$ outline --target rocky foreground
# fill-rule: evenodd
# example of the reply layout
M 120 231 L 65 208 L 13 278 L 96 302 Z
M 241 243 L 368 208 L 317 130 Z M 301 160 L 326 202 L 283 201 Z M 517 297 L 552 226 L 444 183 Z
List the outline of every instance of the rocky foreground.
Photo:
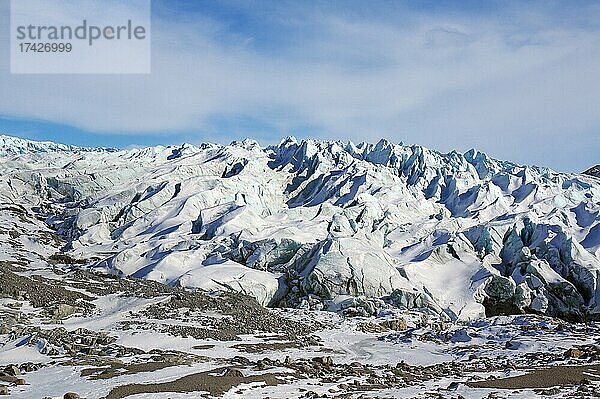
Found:
M 154 148 L 124 151 L 80 148 L 2 137 L 0 152 L 0 394 L 18 398 L 195 398 L 199 397 L 316 398 L 402 397 L 411 398 L 586 398 L 600 396 L 600 329 L 597 324 L 600 182 L 594 176 L 570 175 L 493 160 L 478 152 L 441 154 L 419 147 L 408 147 L 381 142 L 377 145 L 287 141 L 266 150 L 249 141 L 228 146 L 210 145 Z
M 2 345 L 0 352 L 2 392 L 16 398 L 60 398 L 67 393 L 76 393 L 83 398 L 137 398 L 254 397 L 341 398 L 380 397 L 433 398 L 594 397 L 600 394 L 600 329 L 594 324 L 575 324 L 541 316 L 499 316 L 468 323 L 449 323 L 414 312 L 388 310 L 377 317 L 350 317 L 319 311 L 264 308 L 252 298 L 237 294 L 193 292 L 147 281 L 118 278 L 76 270 L 70 265 L 54 265 L 33 270 L 4 261 L 0 267 L 2 290 Z

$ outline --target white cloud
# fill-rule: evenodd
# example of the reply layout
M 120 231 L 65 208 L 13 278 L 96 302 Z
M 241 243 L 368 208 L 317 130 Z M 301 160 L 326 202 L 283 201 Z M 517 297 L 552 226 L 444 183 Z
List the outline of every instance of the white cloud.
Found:
M 168 22 L 156 18 L 153 27 L 153 73 L 148 76 L 27 76 L 9 75 L 3 63 L 0 73 L 0 83 L 5 94 L 0 97 L 0 114 L 56 121 L 100 132 L 164 132 L 193 129 L 209 131 L 213 115 L 249 115 L 281 130 L 282 135 L 302 126 L 315 126 L 320 135 L 341 139 L 375 140 L 382 136 L 397 140 L 420 143 L 442 149 L 478 147 L 500 157 L 577 169 L 600 151 L 600 136 L 588 133 L 600 127 L 600 114 L 596 111 L 600 98 L 600 32 L 551 22 L 538 9 L 519 10 L 524 19 L 511 25 L 493 18 L 478 19 L 457 15 L 450 17 L 406 14 L 403 23 L 361 20 L 324 13 L 297 16 L 290 24 L 316 30 L 288 41 L 283 48 L 269 51 L 259 50 L 253 37 L 231 35 L 226 25 L 214 20 Z M 552 141 L 570 151 L 568 157 L 579 151 L 587 155 L 575 160 L 559 160 L 551 153 L 557 149 L 539 142 Z M 574 138 L 582 141 L 580 146 L 573 146 Z

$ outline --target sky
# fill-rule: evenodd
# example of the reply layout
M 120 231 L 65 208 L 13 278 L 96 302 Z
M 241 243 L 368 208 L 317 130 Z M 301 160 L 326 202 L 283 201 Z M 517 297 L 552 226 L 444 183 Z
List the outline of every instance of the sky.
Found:
M 551 167 L 560 171 L 579 172 L 600 161 L 600 2 L 572 1 L 357 1 L 254 1 L 218 0 L 195 1 L 152 0 L 152 73 L 136 75 L 11 75 L 7 56 L 0 56 L 0 133 L 77 145 L 126 147 L 144 145 L 213 142 L 225 143 L 247 137 L 269 145 L 288 137 L 377 142 L 381 138 L 408 144 L 418 144 L 441 151 L 479 149 L 496 158 Z M 0 54 L 9 54 L 9 0 L 0 0 Z

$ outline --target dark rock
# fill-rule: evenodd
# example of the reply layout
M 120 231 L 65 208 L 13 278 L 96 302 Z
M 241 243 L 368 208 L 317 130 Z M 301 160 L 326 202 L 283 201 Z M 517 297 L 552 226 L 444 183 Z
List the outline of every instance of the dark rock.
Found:
M 333 366 L 333 361 L 331 357 L 330 356 L 326 356 L 324 357 L 316 357 L 311 360 L 316 363 L 325 366 Z
M 13 365 L 8 365 L 10 366 L 5 367 L 4 372 L 9 375 L 14 376 L 19 375 L 21 374 L 20 370 L 17 366 Z
M 15 383 L 18 378 L 18 377 L 10 375 L 5 374 L 0 376 L 0 381 L 11 383 Z
M 234 368 L 227 368 L 227 369 L 224 374 L 224 377 L 228 377 L 243 378 L 244 376 L 242 372 L 238 369 Z
M 584 353 L 584 352 L 576 348 L 569 348 L 564 354 L 565 357 L 568 358 L 577 358 L 581 357 Z
M 591 176 L 600 177 L 600 165 L 596 165 L 592 167 L 584 172 L 583 173 Z
M 258 360 L 260 361 L 257 361 L 255 369 L 260 371 L 268 369 L 270 367 L 267 363 L 262 360 Z
M 507 341 L 505 344 L 505 348 L 508 349 L 514 350 L 519 348 L 520 345 L 519 344 L 512 341 Z

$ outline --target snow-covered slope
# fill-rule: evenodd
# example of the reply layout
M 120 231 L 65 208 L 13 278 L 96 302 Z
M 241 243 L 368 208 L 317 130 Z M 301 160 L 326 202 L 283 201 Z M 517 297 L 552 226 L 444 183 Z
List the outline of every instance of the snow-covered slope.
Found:
M 584 172 L 583 173 L 591 176 L 600 177 L 600 165 L 596 165 L 592 167 Z
M 54 143 L 49 141 L 43 142 L 27 140 L 15 137 L 4 135 L 0 135 L 0 156 L 6 157 L 19 155 L 34 152 L 45 152 L 68 151 L 78 151 L 77 147 Z
M 576 319 L 600 313 L 600 182 L 596 178 L 496 160 L 476 151 L 444 154 L 418 146 L 407 146 L 382 140 L 376 144 L 286 139 L 278 145 L 264 148 L 249 139 L 229 145 L 204 144 L 112 151 L 74 148 L 46 143 L 42 144 L 1 136 L 0 202 L 18 204 L 48 216 L 47 221 L 69 240 L 68 254 L 112 273 L 150 279 L 170 284 L 207 289 L 232 289 L 253 295 L 264 305 L 321 308 L 346 306 L 348 312 L 372 313 L 389 306 L 421 309 L 452 319 L 466 320 L 502 313 L 536 312 Z

